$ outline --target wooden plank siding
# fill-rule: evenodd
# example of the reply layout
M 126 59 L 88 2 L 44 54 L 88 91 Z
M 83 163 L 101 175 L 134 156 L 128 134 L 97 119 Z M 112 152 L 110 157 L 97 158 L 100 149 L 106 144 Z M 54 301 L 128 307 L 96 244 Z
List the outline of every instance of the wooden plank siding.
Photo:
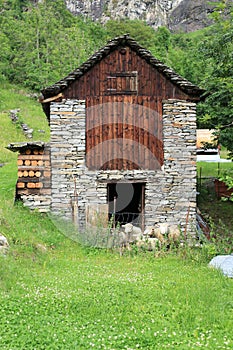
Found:
M 161 119 L 158 113 L 156 101 L 147 96 L 102 96 L 101 98 L 97 97 L 89 97 L 86 101 L 87 105 L 86 114 L 87 125 L 86 136 L 86 160 L 88 168 L 93 169 L 117 169 L 121 170 L 132 169 L 153 169 L 163 164 L 163 147 L 162 136 Z M 99 107 L 99 102 L 102 108 Z
M 89 169 L 129 170 L 134 169 L 157 169 L 163 165 L 162 101 L 171 98 L 187 100 L 189 97 L 154 67 L 138 55 L 131 47 L 119 47 L 93 66 L 92 68 L 62 92 L 65 98 L 86 100 L 86 164 Z

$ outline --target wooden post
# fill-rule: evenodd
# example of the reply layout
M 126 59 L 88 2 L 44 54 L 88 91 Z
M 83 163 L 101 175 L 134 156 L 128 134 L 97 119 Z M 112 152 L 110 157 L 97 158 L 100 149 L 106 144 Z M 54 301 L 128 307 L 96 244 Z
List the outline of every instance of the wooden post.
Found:
M 188 210 L 186 217 L 186 221 L 184 234 L 184 238 L 187 239 L 187 229 L 189 217 L 190 210 L 190 206 L 189 205 Z
M 114 197 L 114 201 L 113 216 L 113 227 L 115 230 L 116 224 L 116 220 L 115 216 L 116 212 L 116 199 L 117 199 L 115 195 Z
M 199 189 L 201 192 L 202 180 L 202 167 L 200 167 L 200 178 L 199 183 L 200 189 Z
M 78 227 L 78 197 L 76 185 L 76 179 L 74 176 L 74 192 L 73 201 L 71 198 L 72 208 L 72 216 L 73 222 L 76 227 Z
M 218 162 L 218 169 L 217 174 L 219 178 L 220 172 L 220 162 Z
M 141 228 L 143 233 L 145 229 L 145 220 L 144 216 L 145 210 L 144 211 L 145 203 L 145 197 L 144 199 L 145 193 L 145 184 L 142 184 L 141 199 Z

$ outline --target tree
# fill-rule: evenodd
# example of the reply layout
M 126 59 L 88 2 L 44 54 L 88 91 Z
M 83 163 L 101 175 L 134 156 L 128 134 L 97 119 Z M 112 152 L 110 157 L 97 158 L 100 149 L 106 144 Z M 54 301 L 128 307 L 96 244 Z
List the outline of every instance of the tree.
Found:
M 169 30 L 165 27 L 159 27 L 156 31 L 154 37 L 154 41 L 152 50 L 151 50 L 154 55 L 159 59 L 167 63 L 170 46 L 171 38 L 171 34 Z
M 0 25 L 1 29 L 0 40 L 0 80 L 7 80 L 11 82 L 23 85 L 35 91 L 37 91 L 46 86 L 54 83 L 61 78 L 77 67 L 84 61 L 98 48 L 106 41 L 106 29 L 98 23 L 95 23 L 90 20 L 85 21 L 79 17 L 74 17 L 66 8 L 63 0 L 56 1 L 48 0 L 35 4 L 29 1 L 9 0 L 2 3 L 3 6 L 0 12 Z
M 125 34 L 128 34 L 134 39 L 141 45 L 146 48 L 149 49 L 154 46 L 155 33 L 154 29 L 149 26 L 145 22 L 138 20 L 120 19 L 122 20 L 109 20 L 105 25 L 105 27 L 108 33 L 109 39 Z
M 225 1 L 221 1 L 218 5 L 213 15 L 216 22 L 212 29 L 210 34 L 206 40 L 201 44 L 200 48 L 203 59 L 209 67 L 207 76 L 204 82 L 209 94 L 205 102 L 199 106 L 199 112 L 203 114 L 203 118 L 200 118 L 201 126 L 205 126 L 211 128 L 215 128 L 217 131 L 217 135 L 219 142 L 229 150 L 233 157 L 233 7 Z M 229 12 L 226 20 L 225 15 L 226 10 Z

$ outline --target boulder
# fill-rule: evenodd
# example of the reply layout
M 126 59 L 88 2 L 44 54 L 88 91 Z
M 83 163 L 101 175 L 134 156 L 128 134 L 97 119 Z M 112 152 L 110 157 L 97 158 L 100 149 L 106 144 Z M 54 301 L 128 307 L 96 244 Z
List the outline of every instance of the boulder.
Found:
M 233 278 L 233 255 L 220 255 L 215 257 L 210 261 L 209 266 L 217 269 L 221 270 L 225 276 L 232 278 Z

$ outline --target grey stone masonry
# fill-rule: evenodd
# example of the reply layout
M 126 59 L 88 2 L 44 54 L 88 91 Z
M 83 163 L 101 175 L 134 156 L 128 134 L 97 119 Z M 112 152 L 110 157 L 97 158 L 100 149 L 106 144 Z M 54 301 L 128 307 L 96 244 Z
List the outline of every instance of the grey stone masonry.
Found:
M 171 214 L 178 222 L 183 229 L 186 225 L 186 220 L 188 220 L 188 231 L 194 233 L 196 224 L 196 104 L 191 102 L 175 100 L 169 100 L 163 102 L 163 130 L 164 152 L 164 173 L 170 184 L 167 188 L 167 192 L 166 199 L 169 204 L 169 208 L 172 209 Z
M 48 190 L 48 193 L 38 194 L 22 194 L 20 197 L 24 204 L 24 206 L 28 207 L 31 210 L 37 209 L 38 211 L 42 213 L 46 213 L 50 212 L 51 200 L 51 195 Z
M 85 166 L 84 162 L 85 160 L 85 101 L 69 100 L 51 104 L 50 117 L 51 139 L 50 143 L 51 151 L 51 186 L 52 194 L 51 209 L 52 213 L 61 215 L 70 218 L 72 217 L 72 198 L 74 195 L 74 185 L 75 177 L 79 176 L 84 172 Z
M 163 101 L 163 132 L 164 154 L 164 164 L 160 170 L 130 170 L 126 171 L 112 170 L 88 170 L 85 164 L 85 129 L 86 121 L 85 100 L 62 100 L 64 101 L 51 103 L 50 123 L 51 131 L 51 188 L 52 192 L 51 205 L 51 213 L 72 219 L 72 204 L 75 199 L 75 191 L 77 191 L 78 221 L 80 230 L 84 230 L 86 222 L 86 210 L 88 206 L 95 206 L 107 204 L 107 183 L 112 182 L 138 182 L 145 183 L 145 224 L 150 225 L 156 222 L 163 222 L 179 224 L 183 232 L 195 234 L 196 206 L 196 104 L 185 101 L 173 100 Z

